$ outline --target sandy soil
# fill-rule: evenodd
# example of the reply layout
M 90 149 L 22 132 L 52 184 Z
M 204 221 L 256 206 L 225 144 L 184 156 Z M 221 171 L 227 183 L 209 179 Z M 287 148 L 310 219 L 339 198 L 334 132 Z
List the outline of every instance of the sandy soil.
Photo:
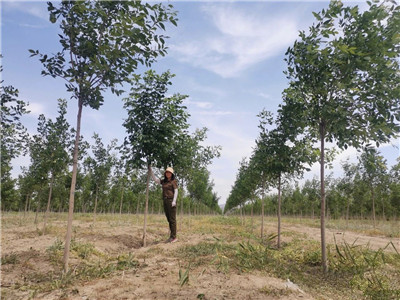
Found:
M 74 221 L 74 235 L 77 240 L 94 245 L 96 250 L 103 255 L 115 256 L 119 254 L 131 252 L 139 262 L 139 267 L 123 271 L 118 271 L 109 276 L 92 280 L 82 280 L 67 288 L 55 289 L 46 293 L 37 293 L 28 288 L 26 282 L 38 284 L 45 277 L 59 272 L 60 267 L 52 263 L 46 250 L 54 244 L 56 239 L 63 239 L 65 223 L 52 221 L 48 235 L 39 235 L 36 227 L 31 224 L 26 226 L 5 226 L 2 230 L 1 242 L 2 258 L 12 255 L 16 257 L 17 262 L 3 264 L 1 272 L 2 299 L 141 299 L 315 299 L 303 291 L 295 284 L 257 272 L 239 274 L 233 270 L 224 273 L 211 264 L 190 267 L 189 283 L 180 287 L 179 280 L 179 270 L 185 271 L 189 266 L 175 254 L 181 247 L 207 241 L 213 241 L 215 234 L 194 233 L 187 231 L 179 233 L 179 242 L 171 244 L 164 242 L 168 234 L 165 223 L 149 223 L 147 239 L 148 243 L 147 247 L 141 247 L 143 230 L 142 224 L 97 221 L 95 226 L 88 222 Z M 350 243 L 368 244 L 374 249 L 385 247 L 389 243 L 390 238 L 362 236 L 350 232 L 342 233 L 327 230 L 327 238 L 331 243 L 335 235 L 337 241 L 345 240 Z M 283 232 L 292 231 L 319 240 L 319 229 L 302 226 L 283 226 Z M 79 262 L 72 257 L 70 263 L 72 269 Z M 400 246 L 400 239 L 392 239 L 393 243 Z M 321 296 L 316 299 L 329 299 Z

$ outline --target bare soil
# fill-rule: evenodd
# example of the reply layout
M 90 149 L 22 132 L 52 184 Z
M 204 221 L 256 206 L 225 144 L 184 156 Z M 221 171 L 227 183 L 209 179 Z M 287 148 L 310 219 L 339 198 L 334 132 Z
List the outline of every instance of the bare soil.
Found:
M 83 244 L 88 243 L 94 245 L 96 252 L 104 262 L 104 257 L 115 257 L 121 254 L 132 253 L 138 262 L 138 267 L 113 272 L 101 278 L 81 279 L 66 287 L 56 288 L 57 280 L 61 267 L 51 259 L 48 249 L 54 245 L 57 239 L 63 241 L 65 233 L 65 221 L 51 220 L 47 235 L 42 235 L 36 225 L 27 221 L 3 224 L 1 234 L 2 267 L 1 272 L 1 299 L 153 299 L 329 299 L 328 297 L 311 295 L 293 283 L 277 278 L 270 277 L 259 272 L 239 273 L 234 270 L 223 271 L 218 269 L 211 263 L 190 267 L 188 283 L 180 286 L 179 271 L 184 272 L 188 267 L 187 261 L 176 255 L 182 247 L 213 241 L 216 237 L 224 238 L 223 232 L 205 233 L 198 230 L 191 230 L 189 222 L 178 222 L 179 240 L 175 243 L 165 243 L 168 233 L 166 220 L 160 215 L 148 223 L 147 246 L 142 248 L 143 225 L 140 220 L 132 221 L 119 221 L 117 215 L 114 221 L 97 220 L 95 224 L 86 220 L 74 220 L 74 239 Z M 373 249 L 383 248 L 391 241 L 400 249 L 400 239 L 365 236 L 349 232 L 337 232 L 333 230 L 327 230 L 327 242 L 342 242 L 368 244 Z M 282 232 L 291 232 L 292 236 L 297 234 L 306 236 L 307 238 L 320 240 L 320 229 L 297 225 L 284 225 Z M 71 255 L 70 269 L 78 268 L 80 260 Z M 38 289 L 41 285 L 53 281 L 52 289 Z M 267 224 L 266 232 L 276 231 L 276 224 Z

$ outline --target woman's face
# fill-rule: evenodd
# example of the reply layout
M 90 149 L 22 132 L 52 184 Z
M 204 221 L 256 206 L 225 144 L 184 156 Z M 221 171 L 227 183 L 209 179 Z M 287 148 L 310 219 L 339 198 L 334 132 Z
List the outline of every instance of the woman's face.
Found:
M 166 170 L 165 175 L 168 180 L 171 179 L 172 175 L 172 173 L 168 171 L 167 172 Z

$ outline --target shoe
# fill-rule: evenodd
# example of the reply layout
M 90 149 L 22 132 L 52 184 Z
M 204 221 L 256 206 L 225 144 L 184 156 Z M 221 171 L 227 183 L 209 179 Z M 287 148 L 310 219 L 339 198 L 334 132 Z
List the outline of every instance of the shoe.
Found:
M 167 239 L 165 243 L 170 243 L 173 239 L 174 238 L 171 238 Z
M 176 238 L 174 238 L 170 240 L 170 243 L 174 243 L 178 241 L 178 239 Z

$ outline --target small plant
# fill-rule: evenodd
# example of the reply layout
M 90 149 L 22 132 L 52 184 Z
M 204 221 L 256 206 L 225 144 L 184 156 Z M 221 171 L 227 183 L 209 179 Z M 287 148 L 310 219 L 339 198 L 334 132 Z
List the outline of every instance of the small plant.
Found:
M 19 262 L 18 257 L 16 253 L 9 253 L 11 254 L 7 254 L 1 257 L 1 265 L 12 264 L 17 264 Z
M 90 243 L 83 243 L 79 242 L 74 239 L 71 242 L 71 250 L 75 251 L 79 258 L 86 259 L 96 252 L 94 245 Z
M 367 247 L 354 246 L 355 241 L 352 245 L 345 242 L 343 246 L 339 247 L 336 243 L 336 255 L 332 256 L 331 261 L 333 271 L 349 277 L 349 281 L 352 286 L 363 292 L 363 294 L 371 299 L 399 299 L 400 293 L 399 282 L 395 283 L 392 279 L 398 277 L 400 272 L 394 270 L 391 275 L 389 271 L 383 271 L 382 268 L 392 260 L 391 257 L 395 256 L 395 261 L 399 259 L 399 253 L 392 243 L 390 243 L 385 247 L 374 252 Z M 395 255 L 384 253 L 384 250 L 391 245 L 397 253 Z
M 127 254 L 125 254 L 118 256 L 117 261 L 117 269 L 120 270 L 124 270 L 133 268 L 138 266 L 138 264 L 139 264 L 137 260 L 135 260 L 133 255 L 131 252 L 126 255 Z
M 63 242 L 57 238 L 52 245 L 49 248 L 45 249 L 49 256 L 51 261 L 56 264 L 61 264 L 64 246 Z
M 182 269 L 179 269 L 179 282 L 181 287 L 189 282 L 189 274 L 190 268 L 190 264 L 189 262 L 188 268 L 183 273 Z

